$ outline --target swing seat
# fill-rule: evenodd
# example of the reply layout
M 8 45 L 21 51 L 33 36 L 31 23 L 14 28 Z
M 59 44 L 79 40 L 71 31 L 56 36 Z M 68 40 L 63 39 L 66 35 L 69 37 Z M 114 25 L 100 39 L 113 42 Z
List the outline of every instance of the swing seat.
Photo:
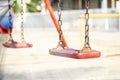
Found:
M 7 42 L 3 43 L 3 46 L 9 48 L 28 48 L 32 47 L 32 44 L 26 43 L 20 43 L 13 41 L 11 42 Z
M 81 52 L 76 55 L 76 58 L 79 59 L 84 59 L 93 58 L 97 58 L 101 56 L 101 52 L 99 51 L 91 51 L 89 52 Z
M 57 48 L 52 48 L 54 49 L 50 49 L 49 52 L 51 55 L 61 56 L 66 57 L 78 59 L 82 59 L 95 58 L 100 57 L 101 53 L 98 51 L 93 51 L 84 53 L 79 51 L 79 50 L 74 49 L 70 48 L 66 48 L 62 50 L 58 50 Z
M 32 44 L 28 43 L 17 43 L 15 46 L 15 48 L 31 48 L 32 46 Z

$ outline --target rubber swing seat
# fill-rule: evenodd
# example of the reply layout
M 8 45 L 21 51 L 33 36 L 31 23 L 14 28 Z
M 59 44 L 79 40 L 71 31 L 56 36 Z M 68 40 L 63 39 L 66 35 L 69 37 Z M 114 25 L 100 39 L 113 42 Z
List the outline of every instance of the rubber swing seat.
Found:
M 19 43 L 15 41 L 9 41 L 11 42 L 7 42 L 3 43 L 3 46 L 9 48 L 28 48 L 32 47 L 32 44 L 26 43 Z
M 102 52 L 97 51 L 85 52 L 80 52 L 80 50 L 73 49 L 71 48 L 67 48 L 60 50 L 56 49 L 58 48 L 52 48 L 54 49 L 50 49 L 49 52 L 51 55 L 61 56 L 66 57 L 78 59 L 82 59 L 95 58 L 100 57 L 101 53 Z

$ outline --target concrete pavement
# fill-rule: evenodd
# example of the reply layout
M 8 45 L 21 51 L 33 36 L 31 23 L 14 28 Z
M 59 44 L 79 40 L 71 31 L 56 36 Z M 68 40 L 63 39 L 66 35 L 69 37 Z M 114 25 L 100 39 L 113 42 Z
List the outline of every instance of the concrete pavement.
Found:
M 56 31 L 54 30 L 56 29 L 49 29 L 43 28 L 45 29 L 41 29 L 37 28 L 39 29 L 26 29 L 25 36 L 26 41 L 31 43 L 33 44 L 33 48 L 21 49 L 13 49 L 5 48 L 1 46 L 1 53 L 4 54 L 4 59 L 1 63 L 0 69 L 1 67 L 0 76 L 0 80 L 120 80 L 120 70 L 119 68 L 120 64 L 119 59 L 120 61 L 120 42 L 119 44 L 120 38 L 119 39 L 120 33 L 116 32 L 95 32 L 95 31 L 90 33 L 90 43 L 92 48 L 97 50 L 101 51 L 102 55 L 100 58 L 88 59 L 74 59 L 62 57 L 55 56 L 49 55 L 48 50 L 51 48 L 57 47 L 56 46 L 58 42 L 58 36 Z M 67 41 L 70 47 L 75 47 L 73 48 L 79 49 L 80 47 L 80 42 L 79 31 L 65 31 L 64 33 Z M 15 39 L 19 41 L 20 40 L 18 32 L 15 32 L 14 37 Z

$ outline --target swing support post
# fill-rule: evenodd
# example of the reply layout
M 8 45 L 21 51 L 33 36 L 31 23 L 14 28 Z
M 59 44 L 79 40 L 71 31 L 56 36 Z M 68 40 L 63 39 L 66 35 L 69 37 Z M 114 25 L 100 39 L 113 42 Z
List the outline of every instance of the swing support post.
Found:
M 60 27 L 56 18 L 52 7 L 49 1 L 50 0 L 44 0 L 44 2 L 48 10 L 53 22 L 58 33 L 59 34 L 61 34 Z M 60 36 L 62 37 L 62 40 L 65 47 L 68 47 L 66 41 L 64 37 L 64 35 Z

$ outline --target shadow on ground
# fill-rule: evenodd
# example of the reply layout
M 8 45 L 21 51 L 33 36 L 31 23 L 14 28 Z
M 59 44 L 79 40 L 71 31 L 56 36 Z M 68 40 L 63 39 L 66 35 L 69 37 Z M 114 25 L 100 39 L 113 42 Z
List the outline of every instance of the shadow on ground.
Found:
M 82 67 L 71 69 L 67 68 L 65 69 L 61 69 L 57 70 L 57 69 L 52 70 L 40 71 L 39 70 L 36 72 L 25 71 L 23 72 L 18 73 L 14 72 L 10 72 L 4 73 L 3 79 L 1 80 L 73 80 L 82 79 L 82 78 L 84 79 L 88 77 L 90 77 L 85 75 L 87 74 L 92 76 L 96 76 L 96 74 L 93 74 L 97 71 L 100 71 L 104 69 L 103 67 L 98 66 L 96 67 Z M 98 76 L 101 75 L 103 74 L 98 74 Z M 85 73 L 86 72 L 86 74 L 84 74 L 81 73 Z
M 2 45 L 2 44 L 7 38 L 7 36 L 3 34 L 0 34 L 0 80 L 3 80 L 3 65 L 2 65 L 4 62 L 5 56 L 4 52 L 5 54 L 5 49 Z

